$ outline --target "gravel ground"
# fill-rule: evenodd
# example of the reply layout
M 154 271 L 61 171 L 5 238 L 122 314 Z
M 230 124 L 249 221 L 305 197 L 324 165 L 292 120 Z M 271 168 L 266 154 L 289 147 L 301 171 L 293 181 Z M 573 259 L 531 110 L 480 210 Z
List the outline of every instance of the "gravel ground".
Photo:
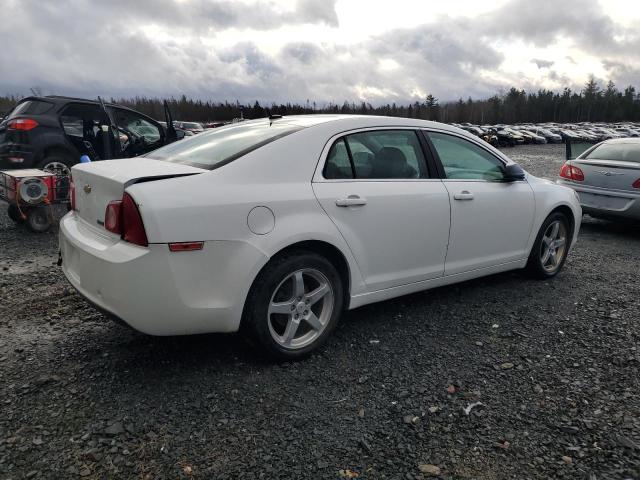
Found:
M 70 289 L 56 265 L 56 232 L 37 236 L 15 226 L 0 212 L 0 222 L 0 478 L 200 478 L 237 479 L 308 478 L 415 479 L 436 476 L 461 479 L 544 478 L 613 479 L 640 478 L 640 314 L 640 228 L 585 219 L 578 244 L 559 277 L 551 281 L 532 281 L 515 271 L 361 308 L 347 314 L 324 351 L 297 364 L 272 364 L 251 350 L 238 336 L 211 335 L 179 338 L 155 338 L 142 335 L 108 321 Z M 515 147 L 505 151 L 534 174 L 554 177 L 562 162 L 562 146 Z

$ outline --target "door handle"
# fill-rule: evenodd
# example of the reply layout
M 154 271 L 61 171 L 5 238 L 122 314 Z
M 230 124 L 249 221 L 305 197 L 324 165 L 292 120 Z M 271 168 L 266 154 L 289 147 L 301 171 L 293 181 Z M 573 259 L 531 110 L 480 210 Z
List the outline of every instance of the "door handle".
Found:
M 357 195 L 349 195 L 348 197 L 336 200 L 336 206 L 340 207 L 361 206 L 366 205 L 367 201 L 366 199 Z
M 466 190 L 463 190 L 463 191 L 459 193 L 454 195 L 454 199 L 457 200 L 464 201 L 473 200 L 474 198 L 474 194 Z

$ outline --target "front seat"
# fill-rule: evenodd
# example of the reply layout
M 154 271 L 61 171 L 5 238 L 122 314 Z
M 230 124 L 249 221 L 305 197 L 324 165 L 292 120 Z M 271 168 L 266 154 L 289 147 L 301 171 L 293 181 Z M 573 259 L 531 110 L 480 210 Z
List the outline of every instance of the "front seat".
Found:
M 393 147 L 382 147 L 375 155 L 373 161 L 373 166 L 371 178 L 416 178 L 416 170 L 408 164 L 405 155 L 399 148 Z

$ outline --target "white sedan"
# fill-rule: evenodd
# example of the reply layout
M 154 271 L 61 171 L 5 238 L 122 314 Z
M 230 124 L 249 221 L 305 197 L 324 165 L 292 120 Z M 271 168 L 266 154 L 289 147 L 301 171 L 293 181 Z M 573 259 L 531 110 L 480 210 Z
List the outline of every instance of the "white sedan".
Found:
M 548 278 L 557 275 L 577 238 L 582 210 L 573 190 L 529 175 L 498 150 L 456 127 L 413 119 L 366 116 L 315 115 L 262 119 L 221 127 L 159 149 L 142 158 L 81 164 L 73 167 L 73 210 L 61 220 L 60 243 L 63 270 L 70 283 L 93 304 L 141 332 L 154 335 L 170 335 L 243 331 L 276 358 L 301 358 L 322 344 L 334 329 L 343 311 L 410 293 L 508 270 L 526 268 L 537 277 Z

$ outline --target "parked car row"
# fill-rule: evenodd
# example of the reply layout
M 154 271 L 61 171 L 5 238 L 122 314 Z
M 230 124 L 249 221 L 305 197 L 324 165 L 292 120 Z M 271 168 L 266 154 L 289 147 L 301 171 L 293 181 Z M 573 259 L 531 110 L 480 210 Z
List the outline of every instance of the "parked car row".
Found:
M 636 137 L 640 137 L 640 124 L 627 122 L 614 124 L 602 123 L 584 123 L 567 124 L 549 123 L 510 125 L 503 124 L 489 125 L 474 125 L 467 123 L 453 125 L 469 132 L 495 146 L 514 146 L 524 144 L 562 143 L 568 139 L 574 141 L 598 142 L 609 139 Z

